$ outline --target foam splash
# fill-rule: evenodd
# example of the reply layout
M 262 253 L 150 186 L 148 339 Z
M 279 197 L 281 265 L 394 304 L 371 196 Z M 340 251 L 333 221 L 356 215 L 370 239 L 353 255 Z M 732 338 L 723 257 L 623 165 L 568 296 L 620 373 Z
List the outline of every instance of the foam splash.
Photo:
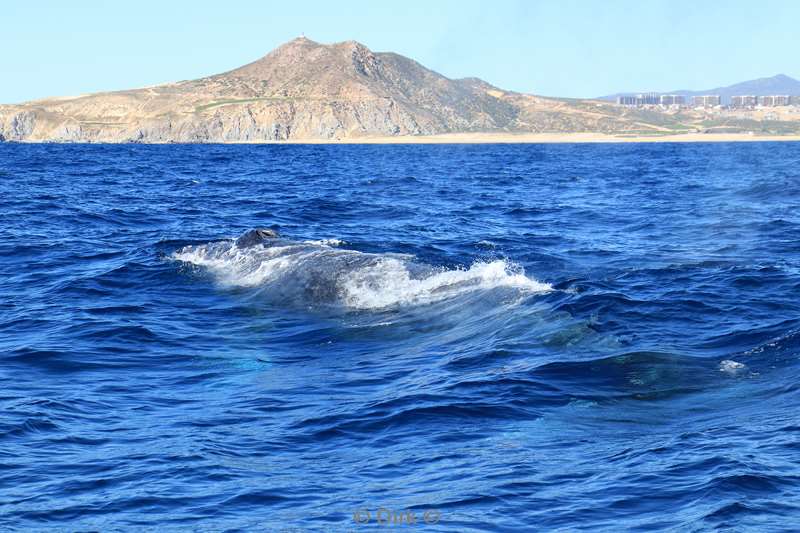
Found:
M 467 292 L 505 287 L 532 292 L 544 292 L 550 290 L 550 286 L 528 278 L 522 272 L 513 272 L 513 266 L 504 261 L 477 262 L 468 269 L 441 270 L 426 277 L 414 278 L 404 262 L 393 258 L 380 259 L 373 267 L 355 270 L 344 277 L 342 285 L 345 304 L 350 307 L 365 309 L 371 309 L 432 302 Z
M 345 241 L 339 239 L 333 238 L 328 239 L 314 240 L 310 240 L 302 241 L 306 244 L 323 245 L 335 247 L 345 244 Z
M 220 284 L 231 287 L 256 287 L 277 299 L 297 301 L 304 304 L 337 303 L 355 309 L 376 309 L 429 303 L 476 291 L 505 288 L 524 293 L 541 293 L 551 290 L 551 286 L 527 277 L 522 268 L 502 260 L 475 263 L 468 268 L 447 269 L 416 263 L 411 256 L 396 254 L 372 254 L 336 248 L 323 241 L 296 242 L 281 240 L 266 246 L 262 245 L 242 249 L 227 241 L 185 247 L 172 254 L 173 259 L 201 267 L 209 271 Z
M 720 362 L 718 367 L 719 371 L 727 374 L 733 376 L 739 375 L 747 370 L 747 366 L 745 364 L 732 360 L 727 360 L 727 359 Z

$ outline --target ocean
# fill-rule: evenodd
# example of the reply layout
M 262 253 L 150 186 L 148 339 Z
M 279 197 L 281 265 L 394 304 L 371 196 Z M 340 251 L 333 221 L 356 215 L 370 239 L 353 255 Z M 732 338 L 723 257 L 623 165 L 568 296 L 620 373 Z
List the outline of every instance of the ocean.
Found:
M 493 145 L 0 145 L 0 530 L 5 531 L 512 531 L 795 531 L 800 508 L 800 143 Z M 240 246 L 234 239 L 258 226 L 277 230 L 280 237 Z

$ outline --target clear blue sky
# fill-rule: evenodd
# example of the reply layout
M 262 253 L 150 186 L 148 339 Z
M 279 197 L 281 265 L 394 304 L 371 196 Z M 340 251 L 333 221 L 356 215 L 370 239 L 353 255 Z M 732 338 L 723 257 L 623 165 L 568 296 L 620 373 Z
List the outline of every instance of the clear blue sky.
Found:
M 9 0 L 1 9 L 3 51 L 0 56 L 0 102 L 16 102 L 41 97 L 137 87 L 219 73 L 253 60 L 302 32 L 321 43 L 356 39 L 376 51 L 396 51 L 450 77 L 478 76 L 502 88 L 545 95 L 588 97 L 623 91 L 687 89 L 703 89 L 781 73 L 800 79 L 800 0 L 719 1 L 600 0 L 499 0 L 353 1 L 343 0 L 270 2 L 265 0 L 185 1 L 170 0 L 102 1 Z

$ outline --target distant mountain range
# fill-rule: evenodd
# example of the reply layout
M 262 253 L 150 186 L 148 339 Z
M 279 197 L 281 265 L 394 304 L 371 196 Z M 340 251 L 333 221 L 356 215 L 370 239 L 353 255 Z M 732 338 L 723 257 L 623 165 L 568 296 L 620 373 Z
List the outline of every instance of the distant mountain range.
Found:
M 753 95 L 757 96 L 780 95 L 800 96 L 800 81 L 783 74 L 779 74 L 775 76 L 747 81 L 724 87 L 702 90 L 646 91 L 622 93 L 600 97 L 600 100 L 615 101 L 617 97 L 638 94 L 645 92 L 656 92 L 660 94 L 672 94 L 683 95 L 687 97 L 703 95 L 720 95 L 724 104 L 729 103 L 732 96 L 739 95 Z

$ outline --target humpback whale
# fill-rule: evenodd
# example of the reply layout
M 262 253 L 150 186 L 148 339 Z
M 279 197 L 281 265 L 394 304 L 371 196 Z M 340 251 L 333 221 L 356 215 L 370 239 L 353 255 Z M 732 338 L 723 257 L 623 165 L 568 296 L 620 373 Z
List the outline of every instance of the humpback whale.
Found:
M 235 245 L 240 248 L 244 248 L 257 245 L 269 239 L 274 239 L 279 237 L 277 231 L 267 228 L 255 228 L 250 230 L 249 230 L 236 239 Z

